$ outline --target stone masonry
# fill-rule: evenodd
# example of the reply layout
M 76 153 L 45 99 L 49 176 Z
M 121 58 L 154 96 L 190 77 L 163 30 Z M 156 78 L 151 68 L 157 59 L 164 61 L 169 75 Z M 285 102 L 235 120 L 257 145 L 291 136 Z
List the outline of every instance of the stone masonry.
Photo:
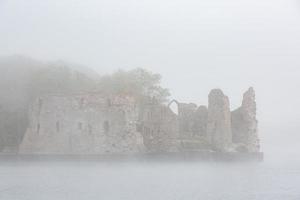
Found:
M 249 88 L 249 90 L 244 94 L 243 99 L 242 106 L 236 110 L 232 112 L 232 124 L 233 138 L 233 142 L 237 145 L 237 149 L 238 151 L 251 152 L 258 152 L 260 149 L 258 134 L 258 122 L 256 118 L 256 110 L 255 93 L 253 88 Z
M 21 153 L 58 154 L 91 154 L 134 153 L 142 151 L 143 147 L 143 140 L 141 134 L 136 131 L 136 125 L 138 118 L 138 112 L 134 100 L 127 97 L 121 97 L 107 98 L 93 93 L 88 95 L 77 95 L 69 96 L 49 95 L 38 98 L 31 108 L 30 117 L 30 124 L 26 133 L 22 144 L 20 148 Z
M 209 97 L 208 115 L 207 130 L 207 135 L 209 138 L 209 140 L 213 150 L 220 151 L 226 151 L 230 148 L 232 141 L 231 121 L 231 117 L 229 101 L 228 97 L 224 95 L 222 91 L 218 89 L 215 89 L 210 92 Z
M 230 105 L 228 97 L 219 89 L 212 90 L 209 95 L 208 106 L 198 106 L 192 103 L 181 103 L 175 100 L 168 105 L 161 104 L 156 101 L 151 100 L 141 103 L 136 102 L 134 98 L 127 96 L 102 96 L 101 94 L 45 95 L 36 99 L 29 112 L 29 126 L 19 149 L 19 153 L 28 154 L 125 154 L 194 151 L 241 152 L 259 152 L 260 148 L 257 127 L 255 93 L 251 87 L 244 95 L 241 107 L 234 111 L 230 112 Z M 174 102 L 178 108 L 178 114 L 174 113 L 169 107 Z

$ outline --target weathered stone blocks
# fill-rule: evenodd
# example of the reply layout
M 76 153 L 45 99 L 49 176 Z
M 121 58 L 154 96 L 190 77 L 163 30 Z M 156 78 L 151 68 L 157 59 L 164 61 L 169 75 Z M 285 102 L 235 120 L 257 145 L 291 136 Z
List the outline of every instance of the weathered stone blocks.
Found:
M 244 95 L 241 107 L 234 111 L 230 112 L 230 105 L 228 97 L 219 89 L 212 90 L 209 95 L 208 107 L 204 106 L 197 107 L 197 104 L 173 101 L 178 107 L 178 115 L 170 109 L 170 105 L 164 105 L 152 100 L 142 103 L 137 103 L 134 98 L 126 96 L 103 96 L 99 94 L 53 95 L 45 95 L 35 100 L 30 109 L 29 115 L 30 123 L 20 148 L 20 153 L 35 154 L 124 154 L 190 151 L 245 152 L 259 152 L 260 148 L 257 127 L 255 93 L 251 87 Z
M 231 117 L 229 101 L 228 97 L 224 95 L 222 91 L 219 89 L 215 89 L 210 92 L 209 97 L 208 114 L 207 131 L 207 135 L 208 137 L 213 150 L 220 151 L 228 151 L 232 143 L 231 119 Z
M 255 92 L 253 88 L 249 88 L 249 90 L 248 91 L 244 93 L 243 99 L 242 106 L 236 110 L 232 112 L 232 123 L 233 141 L 236 145 L 236 147 L 238 151 L 247 152 L 259 152 L 260 148 L 259 140 L 258 135 L 258 122 L 256 118 L 256 111 Z

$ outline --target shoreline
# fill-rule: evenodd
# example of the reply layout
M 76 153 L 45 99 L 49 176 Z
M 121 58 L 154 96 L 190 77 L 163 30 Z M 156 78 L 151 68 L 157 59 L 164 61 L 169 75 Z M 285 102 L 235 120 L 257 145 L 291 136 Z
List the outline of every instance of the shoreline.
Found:
M 190 162 L 213 161 L 221 161 L 228 162 L 247 161 L 264 162 L 264 152 L 250 153 L 222 152 L 173 152 L 171 153 L 160 153 L 128 154 L 78 154 L 7 154 L 0 154 L 0 162 L 11 161 L 88 161 L 121 162 L 134 161 L 167 162 L 171 161 L 180 162 Z

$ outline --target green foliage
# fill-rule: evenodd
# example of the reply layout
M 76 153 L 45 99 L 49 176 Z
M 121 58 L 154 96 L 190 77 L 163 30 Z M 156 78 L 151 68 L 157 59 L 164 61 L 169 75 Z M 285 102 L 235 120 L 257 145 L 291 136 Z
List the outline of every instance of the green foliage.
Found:
M 133 96 L 140 100 L 147 98 L 155 98 L 157 101 L 162 103 L 166 101 L 170 95 L 169 90 L 161 87 L 160 82 L 161 84 L 161 75 L 159 74 L 153 73 L 141 68 L 137 68 L 129 71 L 120 70 L 110 75 L 102 76 L 97 86 L 98 91 L 108 95 L 112 94 L 123 95 L 128 95 Z

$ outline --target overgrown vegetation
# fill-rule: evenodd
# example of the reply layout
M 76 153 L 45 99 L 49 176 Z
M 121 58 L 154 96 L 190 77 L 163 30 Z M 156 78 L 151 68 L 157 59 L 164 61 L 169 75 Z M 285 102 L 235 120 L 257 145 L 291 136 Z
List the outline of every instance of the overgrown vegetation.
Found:
M 112 74 L 101 77 L 97 85 L 97 90 L 105 94 L 122 95 L 127 95 L 134 96 L 136 99 L 141 101 L 146 98 L 155 98 L 159 102 L 163 103 L 167 101 L 170 95 L 169 90 L 161 86 L 161 75 L 159 74 L 153 73 L 141 68 L 137 68 L 129 71 L 120 70 Z

